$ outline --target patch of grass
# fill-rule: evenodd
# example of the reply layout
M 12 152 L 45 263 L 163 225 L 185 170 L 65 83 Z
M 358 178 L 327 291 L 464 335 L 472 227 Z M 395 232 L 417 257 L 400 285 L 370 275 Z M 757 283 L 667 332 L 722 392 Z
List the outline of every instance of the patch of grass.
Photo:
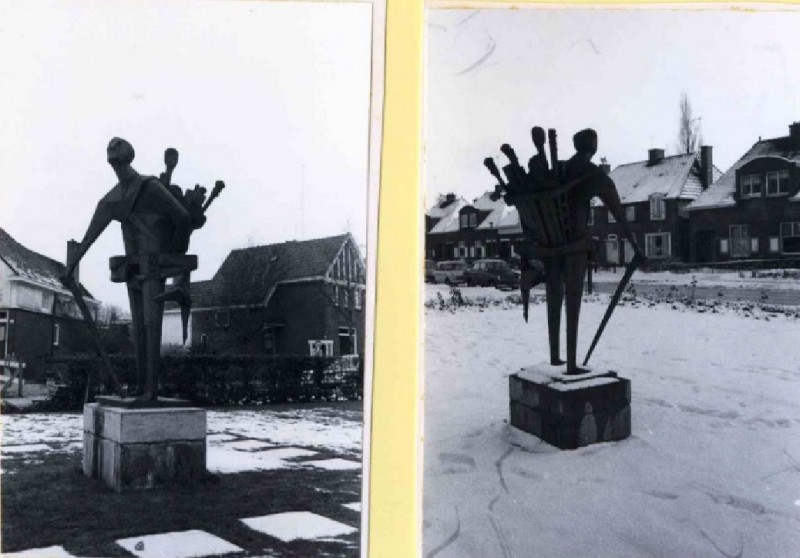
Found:
M 248 555 L 294 557 L 325 556 L 358 557 L 360 533 L 339 538 L 343 543 L 302 540 L 286 543 L 248 528 L 238 519 L 291 511 L 309 511 L 358 529 L 361 515 L 341 505 L 360 500 L 361 480 L 359 471 L 330 471 L 304 468 L 208 476 L 204 481 L 192 486 L 178 486 L 118 494 L 105 487 L 100 481 L 87 478 L 82 474 L 80 453 L 38 455 L 4 459 L 3 468 L 9 472 L 2 477 L 2 551 L 6 553 L 58 544 L 76 556 L 131 556 L 115 543 L 117 539 L 175 531 L 200 529 L 220 537 L 244 549 Z M 24 464 L 30 458 L 43 461 L 37 464 Z

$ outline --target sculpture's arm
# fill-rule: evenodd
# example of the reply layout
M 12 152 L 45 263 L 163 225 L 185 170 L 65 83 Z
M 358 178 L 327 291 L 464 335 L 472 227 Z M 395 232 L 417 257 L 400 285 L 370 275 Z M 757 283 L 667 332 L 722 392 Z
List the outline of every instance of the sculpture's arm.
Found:
M 623 234 L 640 258 L 644 259 L 644 254 L 627 224 L 626 217 L 615 185 L 612 179 L 603 173 L 600 177 L 600 182 L 599 187 L 596 192 L 597 197 L 599 197 L 617 222 L 622 227 Z
M 71 279 L 75 269 L 80 261 L 89 249 L 110 223 L 113 220 L 111 211 L 104 199 L 98 203 L 89 225 L 77 251 L 68 263 L 65 273 L 65 279 Z

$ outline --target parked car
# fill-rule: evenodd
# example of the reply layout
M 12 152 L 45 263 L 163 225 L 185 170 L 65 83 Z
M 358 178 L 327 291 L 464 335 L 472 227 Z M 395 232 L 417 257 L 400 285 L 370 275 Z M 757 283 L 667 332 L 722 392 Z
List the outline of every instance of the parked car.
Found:
M 435 283 L 435 279 L 434 272 L 436 268 L 436 263 L 432 260 L 425 260 L 425 272 L 424 279 L 426 283 Z
M 510 265 L 504 261 L 499 259 L 482 259 L 475 262 L 472 267 L 464 272 L 464 279 L 467 285 L 488 286 L 514 288 L 519 285 L 520 272 L 512 269 Z
M 468 266 L 464 261 L 443 261 L 437 263 L 433 275 L 433 283 L 456 284 L 460 284 L 464 282 L 464 273 Z

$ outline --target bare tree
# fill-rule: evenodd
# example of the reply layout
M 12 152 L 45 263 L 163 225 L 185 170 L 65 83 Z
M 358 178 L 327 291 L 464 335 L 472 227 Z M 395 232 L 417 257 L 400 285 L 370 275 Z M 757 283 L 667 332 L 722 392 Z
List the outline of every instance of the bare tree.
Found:
M 702 143 L 702 137 L 700 129 L 700 117 L 694 117 L 691 103 L 686 92 L 681 92 L 680 107 L 680 111 L 679 130 L 677 146 L 679 153 L 686 154 L 696 153 L 699 149 Z

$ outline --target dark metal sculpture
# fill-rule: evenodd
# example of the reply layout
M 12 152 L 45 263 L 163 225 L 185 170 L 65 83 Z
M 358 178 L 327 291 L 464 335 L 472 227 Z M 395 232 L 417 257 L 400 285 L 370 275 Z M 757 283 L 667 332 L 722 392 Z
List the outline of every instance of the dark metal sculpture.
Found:
M 618 292 L 624 287 L 637 265 L 645 259 L 625 221 L 625 217 L 614 182 L 601 168 L 590 161 L 597 150 L 597 135 L 594 130 L 586 129 L 574 134 L 573 141 L 576 152 L 567 162 L 558 160 L 556 130 L 550 129 L 547 134 L 549 144 L 551 167 L 545 153 L 545 131 L 540 127 L 534 127 L 531 132 L 536 154 L 530 159 L 527 172 L 520 164 L 514 151 L 507 143 L 500 148 L 510 163 L 503 167 L 504 179 L 492 158 L 485 159 L 484 164 L 498 182 L 495 192 L 495 200 L 503 195 L 506 203 L 517 208 L 525 240 L 514 247 L 521 257 L 521 287 L 523 302 L 523 315 L 527 322 L 529 294 L 537 279 L 532 259 L 539 259 L 544 263 L 550 354 L 551 365 L 564 365 L 560 357 L 560 329 L 562 305 L 566 302 L 567 374 L 573 375 L 588 372 L 577 365 L 576 353 L 579 315 L 589 250 L 588 223 L 591 198 L 598 196 L 620 225 L 635 254 Z M 613 299 L 584 363 L 586 364 L 619 297 L 618 293 Z
M 131 165 L 135 155 L 133 147 L 123 139 L 113 138 L 107 147 L 107 159 L 120 181 L 99 202 L 80 246 L 68 263 L 63 282 L 72 291 L 97 342 L 98 350 L 103 357 L 112 386 L 119 395 L 119 382 L 97 337 L 95 328 L 73 276 L 75 268 L 91 246 L 113 220 L 121 223 L 125 255 L 110 258 L 111 281 L 126 283 L 130 304 L 137 363 L 137 384 L 135 394 L 138 400 L 153 402 L 157 400 L 158 375 L 164 302 L 172 300 L 178 303 L 182 312 L 183 338 L 185 342 L 191 301 L 189 290 L 190 272 L 197 268 L 197 256 L 187 254 L 191 233 L 204 225 L 206 218 L 204 214 L 210 203 L 224 187 L 224 182 L 218 181 L 209 199 L 205 200 L 205 189 L 198 185 L 185 192 L 171 183 L 171 176 L 178 160 L 178 151 L 170 147 L 165 153 L 166 172 L 158 178 L 140 175 Z M 166 278 L 173 278 L 173 284 L 166 289 Z

